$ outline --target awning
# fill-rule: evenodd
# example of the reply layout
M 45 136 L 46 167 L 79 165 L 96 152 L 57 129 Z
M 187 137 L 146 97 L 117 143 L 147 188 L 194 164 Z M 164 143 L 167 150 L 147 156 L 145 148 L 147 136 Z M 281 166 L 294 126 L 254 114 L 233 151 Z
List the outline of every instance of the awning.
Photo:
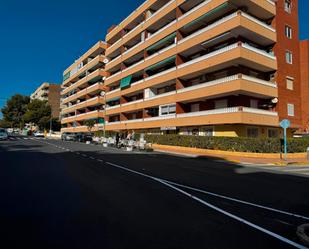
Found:
M 132 75 L 130 75 L 126 77 L 122 79 L 121 78 L 120 88 L 122 89 L 127 87 L 130 86 L 132 78 Z
M 188 24 L 183 27 L 184 29 L 188 28 L 193 25 L 199 22 L 204 19 L 204 18 L 209 16 L 220 10 L 228 5 L 228 3 L 225 3 L 221 5 L 210 11 L 198 18 Z
M 70 76 L 70 72 L 69 72 L 64 75 L 63 76 L 63 82 L 67 80 Z
M 99 118 L 98 121 L 99 124 L 105 124 L 105 119 L 103 118 Z
M 168 41 L 173 40 L 174 40 L 176 36 L 176 32 L 175 32 L 170 35 L 164 38 L 158 42 L 147 48 L 146 51 L 150 51 L 158 47 Z
M 120 101 L 120 97 L 114 97 L 116 98 L 109 99 L 106 101 L 107 103 L 111 102 Z
M 145 69 L 145 71 L 153 70 L 154 69 L 159 68 L 159 67 L 172 61 L 175 61 L 176 57 L 176 56 L 177 55 L 173 56 L 162 61 L 157 63 L 158 64 L 155 64 Z

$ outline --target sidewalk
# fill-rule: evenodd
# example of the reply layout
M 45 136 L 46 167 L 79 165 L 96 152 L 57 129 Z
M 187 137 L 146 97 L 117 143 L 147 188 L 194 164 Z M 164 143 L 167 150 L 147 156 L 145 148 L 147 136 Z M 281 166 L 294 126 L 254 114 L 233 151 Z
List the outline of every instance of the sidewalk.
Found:
M 238 156 L 218 154 L 216 150 L 214 153 L 208 152 L 210 153 L 205 153 L 205 152 L 201 154 L 197 152 L 197 153 L 192 152 L 192 150 L 188 150 L 188 152 L 184 152 L 184 148 L 182 149 L 177 149 L 177 147 L 171 148 L 166 148 L 162 146 L 164 148 L 154 148 L 154 151 L 172 154 L 181 156 L 194 157 L 192 158 L 205 157 L 220 158 L 227 161 L 234 163 L 243 164 L 266 165 L 286 166 L 289 165 L 309 165 L 309 160 L 304 156 L 297 158 L 290 158 L 285 161 L 285 160 L 278 158 L 264 158 L 252 157 L 245 155 L 246 153 L 243 154 L 246 156 L 242 156 L 236 155 Z M 236 154 L 240 154 L 242 153 L 238 153 Z

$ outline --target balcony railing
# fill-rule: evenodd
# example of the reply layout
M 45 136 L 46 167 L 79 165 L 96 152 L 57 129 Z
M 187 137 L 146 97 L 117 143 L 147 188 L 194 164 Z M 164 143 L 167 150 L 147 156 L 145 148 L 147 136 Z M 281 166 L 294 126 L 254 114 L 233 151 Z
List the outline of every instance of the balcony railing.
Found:
M 213 115 L 225 114 L 236 113 L 252 113 L 260 115 L 273 116 L 278 116 L 278 113 L 276 112 L 258 109 L 239 106 L 237 107 L 231 107 L 227 108 L 215 109 L 211 110 L 194 112 L 178 114 L 174 114 L 170 115 L 162 116 L 147 118 L 133 120 L 129 120 L 130 123 L 137 122 L 146 122 L 160 120 L 166 120 L 180 118 L 193 117 L 197 117 Z M 120 124 L 124 124 L 129 122 L 127 121 L 118 121 L 117 123 Z M 116 123 L 109 123 L 108 121 L 107 125 L 112 125 Z
M 78 107 L 79 106 L 86 104 L 95 100 L 102 100 L 105 98 L 98 96 L 91 98 L 85 101 L 78 103 L 74 105 L 72 105 L 68 107 L 62 109 L 62 113 L 63 112 L 69 109 L 74 109 Z
M 243 12 L 239 11 L 236 12 L 225 17 L 202 29 L 197 31 L 174 44 L 171 45 L 142 60 L 121 71 L 120 71 L 116 74 L 114 74 L 107 78 L 107 80 L 109 80 L 115 77 L 121 73 L 126 71 L 137 66 L 150 59 L 162 53 L 171 49 L 172 49 L 179 44 L 181 44 L 197 36 L 198 35 L 208 31 L 240 15 L 251 20 L 260 25 L 274 32 L 276 32 L 276 30 L 270 26 L 247 14 Z M 256 49 L 255 52 L 262 54 L 267 56 L 274 57 L 273 55 L 266 52 L 263 53 L 263 51 L 259 49 Z M 161 33 L 166 27 L 163 28 L 159 30 L 150 37 L 146 39 L 146 41 L 151 38 L 155 36 L 157 33 Z M 252 50 L 255 48 L 249 45 L 247 47 L 244 42 L 244 47 L 249 49 Z M 119 58 L 115 58 L 115 59 L 110 62 L 110 63 L 117 59 Z M 168 26 L 173 24 L 173 22 L 168 25 Z M 132 49 L 137 46 L 134 46 Z
M 93 76 L 97 73 L 102 72 L 103 72 L 105 71 L 101 68 L 98 69 L 87 75 L 73 84 L 68 87 L 67 86 L 64 90 L 63 89 L 61 93 L 62 95 L 66 93 L 71 91 L 79 86 L 82 82 L 86 83 L 87 81 L 91 80 Z
M 82 96 L 92 91 L 91 90 L 91 89 L 99 86 L 103 86 L 103 83 L 101 82 L 94 84 L 78 92 L 63 99 L 63 102 L 66 102 L 70 100 L 70 99 L 74 99 L 77 96 Z
M 73 119 L 89 115 L 96 114 L 100 114 L 100 113 L 104 114 L 105 111 L 103 110 L 96 110 L 94 111 L 87 112 L 85 113 L 79 114 L 64 118 L 61 119 L 61 121 L 66 121 L 70 119 Z
M 237 80 L 246 80 L 252 82 L 256 84 L 264 85 L 268 87 L 277 88 L 277 84 L 272 82 L 260 79 L 242 74 L 238 74 L 230 76 L 198 84 L 193 86 L 187 87 L 173 91 L 168 92 L 161 94 L 155 95 L 148 98 L 146 98 L 130 102 L 123 104 L 119 104 L 114 106 L 106 107 L 106 110 L 110 110 L 118 108 L 135 104 L 145 102 L 151 100 L 173 95 L 175 94 L 188 92 L 213 86 L 218 85 L 224 84 Z
M 73 76 L 75 77 L 79 76 L 83 71 L 84 73 L 84 70 L 88 68 L 91 63 L 99 58 L 104 58 L 104 56 L 100 54 L 98 55 L 87 63 L 88 64 L 83 65 L 83 67 L 82 67 L 73 75 L 72 75 L 67 79 L 63 82 L 63 85 L 65 85 L 71 80 Z

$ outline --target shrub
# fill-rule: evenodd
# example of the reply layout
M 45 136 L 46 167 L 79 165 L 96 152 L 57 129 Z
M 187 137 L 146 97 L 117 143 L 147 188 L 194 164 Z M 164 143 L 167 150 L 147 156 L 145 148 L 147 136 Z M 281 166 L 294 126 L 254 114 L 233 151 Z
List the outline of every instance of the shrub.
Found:
M 257 138 L 235 137 L 210 137 L 194 136 L 172 135 L 146 135 L 145 138 L 148 143 L 152 143 L 156 144 L 188 147 L 195 148 L 208 149 L 229 151 L 246 152 L 269 153 L 280 153 L 281 149 L 281 143 L 280 139 L 274 138 Z M 309 146 L 309 138 L 289 138 L 288 141 L 288 152 L 290 153 L 305 152 Z

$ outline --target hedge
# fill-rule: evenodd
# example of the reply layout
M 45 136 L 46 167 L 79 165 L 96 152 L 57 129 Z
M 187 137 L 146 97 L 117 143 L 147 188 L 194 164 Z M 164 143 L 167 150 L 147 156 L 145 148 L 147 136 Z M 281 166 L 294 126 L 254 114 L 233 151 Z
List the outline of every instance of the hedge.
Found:
M 280 139 L 274 138 L 257 138 L 235 137 L 210 137 L 196 136 L 174 135 L 145 135 L 145 138 L 148 143 L 152 143 L 156 144 L 178 146 L 206 149 L 229 151 L 242 152 L 270 153 L 280 153 L 282 148 Z M 305 152 L 309 146 L 309 138 L 289 138 L 288 141 L 288 152 L 291 153 Z

